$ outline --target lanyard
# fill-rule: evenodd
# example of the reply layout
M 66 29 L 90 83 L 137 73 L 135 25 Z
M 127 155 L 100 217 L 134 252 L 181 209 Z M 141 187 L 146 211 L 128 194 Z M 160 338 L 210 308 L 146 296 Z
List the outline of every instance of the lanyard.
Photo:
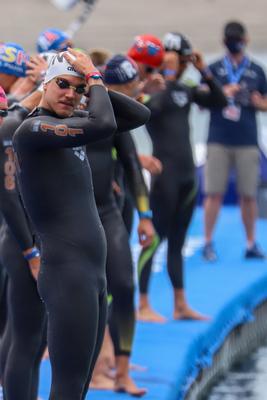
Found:
M 231 61 L 228 56 L 225 56 L 223 60 L 223 63 L 226 70 L 229 82 L 230 83 L 238 83 L 240 80 L 243 74 L 247 68 L 249 64 L 249 59 L 246 57 L 244 57 L 242 61 L 238 66 L 236 70 L 234 70 L 233 65 Z

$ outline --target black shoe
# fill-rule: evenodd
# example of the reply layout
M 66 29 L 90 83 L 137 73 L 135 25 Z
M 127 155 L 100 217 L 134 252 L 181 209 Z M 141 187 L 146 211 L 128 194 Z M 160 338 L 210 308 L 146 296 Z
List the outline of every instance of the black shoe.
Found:
M 256 243 L 251 247 L 251 248 L 246 250 L 245 254 L 245 258 L 250 259 L 266 259 L 266 255 L 259 249 Z
M 209 262 L 213 262 L 217 261 L 217 255 L 213 246 L 212 242 L 205 244 L 203 248 L 202 254 L 204 259 Z

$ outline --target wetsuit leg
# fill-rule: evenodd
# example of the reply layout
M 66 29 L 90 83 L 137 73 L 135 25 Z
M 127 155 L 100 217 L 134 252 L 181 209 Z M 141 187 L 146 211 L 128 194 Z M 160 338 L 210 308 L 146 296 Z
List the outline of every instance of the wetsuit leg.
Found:
M 96 267 L 102 268 L 102 264 L 105 260 L 105 246 L 102 251 L 100 261 L 98 251 L 96 251 L 98 259 L 94 260 L 94 253 L 89 257 L 74 245 L 67 244 L 54 237 L 52 241 L 49 236 L 42 245 L 42 259 L 41 272 L 39 276 L 38 285 L 41 296 L 45 302 L 48 314 L 48 343 L 52 372 L 52 385 L 49 400 L 82 400 L 91 370 L 91 366 L 95 360 L 97 341 L 98 336 L 102 337 L 105 327 L 105 315 L 100 315 L 105 309 L 104 305 L 106 288 L 105 275 L 97 273 Z
M 142 251 L 139 257 L 138 264 L 139 289 L 141 294 L 147 294 L 153 261 L 153 258 L 162 240 L 166 238 L 169 231 L 170 221 L 174 212 L 176 204 L 176 188 L 172 180 L 172 176 L 166 170 L 161 175 L 153 178 L 152 181 L 150 197 L 150 205 L 153 212 L 153 224 L 157 233 L 157 235 L 150 246 Z
M 88 391 L 89 384 L 91 380 L 94 368 L 99 354 L 101 349 L 102 344 L 104 337 L 104 333 L 103 326 L 105 326 L 107 321 L 107 300 L 106 302 L 107 293 L 105 292 L 99 299 L 99 305 L 100 309 L 99 314 L 99 319 L 98 328 L 97 339 L 94 353 L 92 358 L 92 362 L 90 368 L 87 380 L 84 389 L 83 394 L 81 399 L 84 400 Z
M 105 232 L 107 240 L 107 273 L 108 291 L 112 296 L 111 312 L 109 324 L 111 336 L 114 346 L 115 355 L 130 355 L 132 347 L 135 323 L 134 294 L 133 266 L 127 232 L 120 213 L 115 205 L 112 207 L 108 206 L 107 210 L 100 210 L 100 216 Z
M 6 359 L 4 370 L 3 381 L 5 400 L 21 399 L 22 400 L 36 400 L 36 394 L 32 398 L 32 391 L 36 386 L 35 380 L 38 378 L 34 372 L 36 368 L 36 364 L 41 362 L 40 350 L 43 338 L 43 331 L 46 319 L 44 306 L 40 299 L 35 282 L 31 274 L 27 263 L 23 257 L 20 249 L 11 235 L 8 234 L 2 237 L 1 250 L 1 257 L 7 271 L 9 280 L 8 287 L 8 326 L 10 323 L 11 341 Z
M 7 294 L 8 278 L 4 267 L 0 264 L 0 338 L 3 335 L 7 321 Z
M 169 276 L 173 287 L 176 289 L 183 289 L 184 284 L 183 273 L 183 257 L 182 252 L 188 228 L 191 221 L 193 212 L 195 207 L 197 191 L 196 185 L 194 181 L 190 181 L 185 183 L 181 183 L 178 188 L 177 206 L 170 225 L 167 237 L 168 244 L 167 257 L 167 264 Z
M 7 317 L 7 322 L 5 328 L 4 333 L 1 340 L 0 359 L 1 377 L 1 381 L 3 380 L 3 376 L 5 368 L 7 358 L 9 349 L 11 345 L 11 324 Z
M 7 321 L 7 276 L 5 268 L 0 264 L 0 338 L 4 334 L 5 328 Z M 0 226 L 2 225 L 4 220 L 3 217 L 2 213 L 0 213 Z
M 30 399 L 32 400 L 36 400 L 38 396 L 39 383 L 40 371 L 41 362 L 43 357 L 44 352 L 47 346 L 47 320 L 44 326 L 43 333 L 41 342 L 39 350 L 36 356 L 33 368 L 32 377 L 32 382 L 31 395 Z
M 138 260 L 138 270 L 139 286 L 139 290 L 141 294 L 147 294 L 148 292 L 149 282 L 152 268 L 153 258 L 161 242 L 160 236 L 156 235 L 153 240 L 152 244 L 147 248 L 142 250 Z

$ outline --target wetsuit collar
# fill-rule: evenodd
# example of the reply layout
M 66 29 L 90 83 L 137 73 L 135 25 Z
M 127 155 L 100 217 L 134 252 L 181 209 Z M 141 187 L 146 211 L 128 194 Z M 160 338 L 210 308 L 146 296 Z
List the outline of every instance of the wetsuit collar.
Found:
M 9 107 L 10 112 L 11 111 L 14 111 L 12 110 L 18 109 L 25 112 L 29 113 L 30 111 L 31 110 L 23 106 L 18 102 L 14 103 Z
M 57 118 L 61 118 L 54 112 L 52 112 L 52 111 L 42 107 L 37 107 L 27 116 L 30 117 L 44 115 L 48 116 L 52 116 Z

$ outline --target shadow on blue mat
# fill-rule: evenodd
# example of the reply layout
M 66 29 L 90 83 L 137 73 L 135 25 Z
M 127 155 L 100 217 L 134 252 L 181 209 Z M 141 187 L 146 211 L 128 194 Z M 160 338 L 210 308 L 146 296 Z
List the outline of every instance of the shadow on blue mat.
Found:
M 235 326 L 252 318 L 254 308 L 267 297 L 267 261 L 247 261 L 243 259 L 245 239 L 238 209 L 234 207 L 225 207 L 221 212 L 216 231 L 215 242 L 219 257 L 218 263 L 208 264 L 202 260 L 200 248 L 194 247 L 190 257 L 186 258 L 185 275 L 187 298 L 192 307 L 212 317 L 210 322 L 172 321 L 173 301 L 171 288 L 165 268 L 158 272 L 153 274 L 151 284 L 151 301 L 154 308 L 168 318 L 168 323 L 162 324 L 138 323 L 136 333 L 132 362 L 145 367 L 143 371 L 137 371 L 132 373 L 138 385 L 148 387 L 148 393 L 145 397 L 146 400 L 182 400 L 190 384 L 201 368 L 211 364 L 213 354 L 222 343 L 227 335 Z M 47 400 L 50 382 L 50 367 L 48 361 L 43 361 L 41 371 L 40 394 L 42 400 Z M 190 239 L 197 238 L 196 243 L 202 235 L 203 219 L 202 209 L 196 210 L 190 229 Z M 101 391 L 90 391 L 86 398 L 93 400 L 130 399 L 130 396 Z M 267 220 L 259 220 L 257 224 L 258 241 L 262 248 L 267 251 L 266 234 Z M 133 237 L 133 245 L 137 238 Z

